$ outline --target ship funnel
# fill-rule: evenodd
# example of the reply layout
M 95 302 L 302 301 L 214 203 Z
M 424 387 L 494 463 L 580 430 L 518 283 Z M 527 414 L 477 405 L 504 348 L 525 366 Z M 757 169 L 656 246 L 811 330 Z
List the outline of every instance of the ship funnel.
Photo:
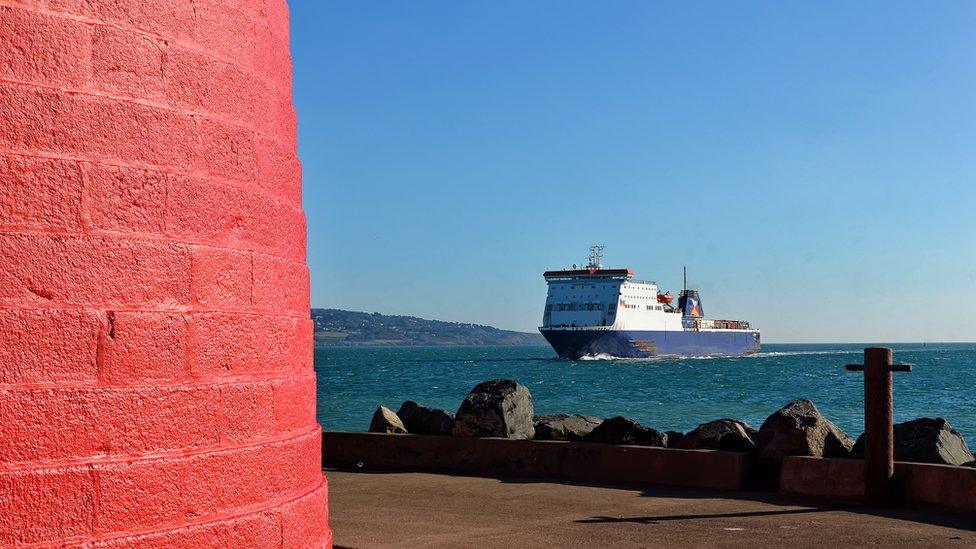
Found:
M 704 316 L 701 300 L 697 291 L 684 289 L 680 294 L 678 302 L 679 309 L 681 310 L 684 317 L 690 317 L 699 318 Z

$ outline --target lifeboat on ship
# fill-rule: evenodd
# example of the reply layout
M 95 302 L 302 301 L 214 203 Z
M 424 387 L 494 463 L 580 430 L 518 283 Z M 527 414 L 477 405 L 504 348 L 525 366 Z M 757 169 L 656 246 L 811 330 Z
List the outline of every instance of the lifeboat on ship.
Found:
M 657 296 L 657 302 L 663 304 L 670 305 L 673 301 L 673 296 L 668 292 L 664 294 L 658 293 Z

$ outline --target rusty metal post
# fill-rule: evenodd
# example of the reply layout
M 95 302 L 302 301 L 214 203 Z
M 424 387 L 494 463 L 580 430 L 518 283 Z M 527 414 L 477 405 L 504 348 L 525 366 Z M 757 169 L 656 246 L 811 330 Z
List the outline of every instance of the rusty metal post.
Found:
M 892 365 L 893 351 L 889 348 L 866 348 L 864 352 L 864 365 L 846 365 L 848 371 L 864 371 L 865 431 L 865 499 L 867 504 L 873 506 L 887 506 L 892 504 L 891 483 L 894 473 L 893 397 L 892 371 L 911 371 L 911 365 Z

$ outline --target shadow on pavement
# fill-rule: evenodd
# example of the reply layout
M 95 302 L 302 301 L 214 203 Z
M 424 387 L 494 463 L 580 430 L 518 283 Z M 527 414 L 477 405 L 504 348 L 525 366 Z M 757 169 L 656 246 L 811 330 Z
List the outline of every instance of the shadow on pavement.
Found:
M 503 484 L 550 484 L 611 489 L 637 492 L 640 497 L 658 498 L 705 499 L 718 499 L 748 501 L 790 507 L 789 509 L 708 515 L 673 515 L 638 517 L 611 517 L 599 516 L 573 521 L 582 524 L 626 523 L 653 524 L 659 522 L 716 518 L 738 518 L 831 512 L 845 512 L 940 526 L 976 532 L 976 518 L 949 514 L 940 514 L 936 511 L 901 508 L 882 509 L 865 507 L 851 503 L 831 503 L 809 498 L 789 497 L 773 492 L 743 491 L 739 492 L 658 486 L 649 487 L 645 484 L 599 483 L 548 478 L 530 477 L 474 475 L 465 474 L 423 471 L 415 472 L 457 477 L 491 478 Z M 340 469 L 349 472 L 360 472 L 372 474 L 399 474 L 410 471 L 402 470 L 362 470 Z
M 713 518 L 740 518 L 768 516 L 823 512 L 828 509 L 814 508 L 807 509 L 793 509 L 773 511 L 761 511 L 707 514 L 666 515 L 645 517 L 593 517 L 589 519 L 577 520 L 573 522 L 584 524 L 597 523 L 618 523 L 622 522 L 644 524 L 656 524 L 660 522 L 680 520 L 708 519 Z

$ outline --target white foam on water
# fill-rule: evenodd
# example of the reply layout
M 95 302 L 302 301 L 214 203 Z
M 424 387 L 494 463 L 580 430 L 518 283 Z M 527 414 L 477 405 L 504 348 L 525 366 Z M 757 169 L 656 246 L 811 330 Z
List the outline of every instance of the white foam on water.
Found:
M 748 355 L 744 355 L 739 358 L 764 358 L 769 357 L 792 356 L 815 355 L 830 355 L 853 354 L 863 354 L 863 350 L 825 350 L 821 351 L 779 351 L 761 352 Z
M 721 359 L 730 360 L 778 357 L 828 355 L 843 355 L 860 354 L 864 352 L 858 349 L 844 350 L 836 349 L 832 350 L 788 351 L 776 351 L 762 352 L 745 355 L 712 355 L 690 356 L 666 356 L 639 358 L 617 357 L 604 353 L 582 356 L 577 360 L 586 361 L 608 361 L 637 362 L 687 360 L 716 360 Z
M 578 359 L 584 361 L 599 360 L 617 360 L 617 358 L 605 353 L 599 353 L 594 355 L 584 355 Z

